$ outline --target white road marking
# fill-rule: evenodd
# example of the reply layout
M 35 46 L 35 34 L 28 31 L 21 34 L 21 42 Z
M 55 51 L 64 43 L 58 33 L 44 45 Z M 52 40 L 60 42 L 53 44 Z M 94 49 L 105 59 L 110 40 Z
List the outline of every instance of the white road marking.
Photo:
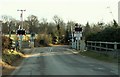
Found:
M 112 73 L 119 74 L 118 71 L 109 71 Z
M 49 51 L 51 52 L 52 51 L 52 47 L 51 46 Z
M 93 72 L 95 70 L 89 70 Z
M 87 56 L 82 56 L 84 58 Z
M 91 66 L 95 66 L 93 65 L 88 65 Z
M 100 70 L 105 69 L 103 68 L 96 68 Z

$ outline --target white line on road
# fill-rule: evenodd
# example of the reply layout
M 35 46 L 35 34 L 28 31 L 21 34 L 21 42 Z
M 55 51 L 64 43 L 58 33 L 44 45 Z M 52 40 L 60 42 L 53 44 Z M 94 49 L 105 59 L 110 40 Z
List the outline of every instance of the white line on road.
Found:
M 96 69 L 102 70 L 105 68 L 98 68 Z
M 72 49 L 68 49 L 66 50 L 70 51 L 75 54 L 78 54 L 79 52 L 71 50 Z
M 84 58 L 87 56 L 82 56 Z
M 113 71 L 113 70 L 109 72 L 114 73 L 117 75 L 119 74 L 117 69 L 117 71 Z
M 51 52 L 53 48 L 51 46 L 49 49 L 50 53 Z
M 93 65 L 88 65 L 91 66 L 95 66 Z

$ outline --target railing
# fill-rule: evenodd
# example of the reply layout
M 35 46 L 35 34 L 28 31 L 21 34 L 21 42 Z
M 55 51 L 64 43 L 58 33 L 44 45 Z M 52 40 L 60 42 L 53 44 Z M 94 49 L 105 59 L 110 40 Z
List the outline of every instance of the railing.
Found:
M 87 41 L 86 46 L 88 51 L 89 50 L 96 51 L 102 53 L 108 54 L 111 55 L 115 55 L 113 56 L 117 55 L 117 52 L 120 51 L 120 43 L 116 42 L 107 42 L 93 41 Z

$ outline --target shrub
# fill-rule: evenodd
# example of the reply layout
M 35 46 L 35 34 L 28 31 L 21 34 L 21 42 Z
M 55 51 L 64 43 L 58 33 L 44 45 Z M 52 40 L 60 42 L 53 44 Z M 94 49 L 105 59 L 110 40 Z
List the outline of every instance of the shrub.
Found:
M 11 45 L 12 45 L 12 41 L 9 37 L 3 36 L 2 37 L 2 50 L 6 49 L 10 49 Z
M 92 41 L 100 41 L 113 42 L 120 42 L 120 28 L 108 27 L 103 30 L 97 33 L 94 33 L 88 36 L 87 39 L 87 40 Z

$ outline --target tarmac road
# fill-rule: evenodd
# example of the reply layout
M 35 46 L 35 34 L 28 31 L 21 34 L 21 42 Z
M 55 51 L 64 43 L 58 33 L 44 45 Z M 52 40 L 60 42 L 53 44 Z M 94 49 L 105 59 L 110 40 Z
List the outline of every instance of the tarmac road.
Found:
M 34 48 L 30 56 L 25 59 L 24 59 L 19 68 L 18 68 L 10 75 L 118 75 L 118 68 L 117 64 L 109 63 L 104 62 L 84 56 L 80 55 L 76 55 L 71 52 L 72 50 L 70 49 L 66 46 L 55 46 L 53 47 L 44 47 Z

